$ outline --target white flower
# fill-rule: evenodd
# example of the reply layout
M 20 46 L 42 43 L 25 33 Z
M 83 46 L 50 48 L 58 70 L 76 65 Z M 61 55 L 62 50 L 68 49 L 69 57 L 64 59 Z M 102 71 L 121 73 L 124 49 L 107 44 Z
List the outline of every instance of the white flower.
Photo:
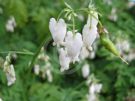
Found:
M 63 43 L 64 39 L 66 34 L 67 28 L 65 21 L 63 19 L 59 19 L 58 23 L 54 18 L 51 18 L 49 24 L 49 28 L 53 38 L 55 44 L 60 45 Z
M 98 34 L 97 29 L 96 27 L 90 28 L 90 26 L 89 25 L 85 25 L 83 29 L 83 41 L 85 46 L 90 50 L 91 50 L 91 46 L 95 40 Z
M 7 20 L 6 26 L 6 30 L 9 32 L 14 32 L 14 28 L 16 27 L 16 22 L 14 17 L 12 15 L 8 21 Z
M 83 40 L 85 47 L 86 47 L 90 50 L 92 50 L 91 47 L 96 38 L 97 38 L 98 34 L 97 28 L 98 20 L 98 14 L 97 13 L 93 13 L 94 17 L 93 16 L 89 16 L 87 22 L 87 23 L 84 27 L 82 32 L 83 34 Z
M 61 72 L 65 71 L 63 70 L 68 70 L 69 69 L 70 59 L 67 55 L 67 52 L 62 48 L 60 48 L 59 51 L 59 59 L 61 67 Z
M 100 93 L 102 86 L 102 84 L 98 84 L 92 83 L 89 88 L 89 93 L 92 94 L 96 93 Z
M 85 79 L 86 78 L 88 77 L 90 72 L 90 68 L 88 64 L 85 64 L 82 68 L 82 75 Z
M 74 36 L 73 34 L 70 30 L 69 32 L 68 30 L 67 35 L 65 39 L 65 44 L 64 45 L 67 51 L 68 58 L 69 56 L 71 60 L 74 64 L 75 61 L 79 61 L 79 55 L 81 51 L 81 49 L 83 45 L 82 37 L 80 33 L 76 33 Z
M 34 67 L 34 73 L 37 75 L 39 75 L 40 69 L 39 65 L 36 64 Z
M 8 86 L 10 86 L 14 83 L 15 83 L 16 78 L 15 75 L 14 67 L 15 66 L 11 65 L 9 66 L 5 68 L 4 67 L 4 71 L 5 71 L 8 82 Z

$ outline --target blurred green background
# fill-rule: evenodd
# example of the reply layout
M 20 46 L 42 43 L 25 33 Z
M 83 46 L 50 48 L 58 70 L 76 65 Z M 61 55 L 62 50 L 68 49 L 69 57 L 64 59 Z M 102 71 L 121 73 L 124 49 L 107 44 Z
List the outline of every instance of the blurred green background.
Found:
M 63 0 L 0 0 L 0 52 L 11 51 L 17 51 L 28 50 L 35 53 L 38 49 L 43 40 L 47 40 L 51 35 L 48 27 L 49 19 L 52 17 L 58 18 L 57 17 L 60 12 L 65 6 Z M 15 66 L 16 76 L 17 80 L 16 80 L 15 84 L 10 87 L 7 86 L 7 81 L 2 69 L 0 69 L 0 97 L 5 101 L 87 101 L 86 96 L 88 92 L 88 88 L 85 84 L 79 85 L 86 80 L 82 78 L 81 69 L 71 74 L 65 74 L 63 75 L 59 73 L 53 72 L 53 82 L 49 84 L 45 78 L 45 80 L 40 77 L 35 75 L 28 65 L 33 56 L 29 55 L 21 55 L 17 54 L 18 58 L 12 62 Z M 96 78 L 103 84 L 103 87 L 100 96 L 100 101 L 135 101 L 135 60 L 133 59 L 129 61 L 129 65 L 127 65 L 104 49 L 101 44 L 97 41 L 98 50 L 96 51 L 96 55 L 94 59 L 88 59 L 84 62 L 90 63 L 90 71 L 95 74 Z M 100 18 L 103 24 L 108 30 L 110 34 L 109 35 L 113 42 L 115 43 L 119 40 L 128 40 L 130 46 L 130 50 L 133 50 L 131 55 L 129 51 L 124 54 L 133 56 L 135 53 L 134 48 L 135 50 L 135 6 L 130 7 L 127 5 L 133 1 L 123 0 L 92 0 L 98 12 L 100 12 L 102 16 Z M 58 55 L 55 47 L 52 46 L 52 40 L 47 41 L 46 52 L 50 57 L 50 61 L 53 67 L 58 71 L 60 66 L 59 67 Z M 65 1 L 74 8 L 86 7 L 90 0 L 67 0 Z M 14 32 L 7 32 L 5 27 L 6 23 L 10 16 L 14 16 L 16 21 L 17 25 Z M 86 17 L 80 15 L 80 21 L 78 21 L 77 28 L 81 31 L 86 21 Z M 82 66 L 81 63 L 77 63 L 72 67 Z M 4 59 L 7 54 L 0 54 Z M 110 18 L 115 16 L 117 18 Z

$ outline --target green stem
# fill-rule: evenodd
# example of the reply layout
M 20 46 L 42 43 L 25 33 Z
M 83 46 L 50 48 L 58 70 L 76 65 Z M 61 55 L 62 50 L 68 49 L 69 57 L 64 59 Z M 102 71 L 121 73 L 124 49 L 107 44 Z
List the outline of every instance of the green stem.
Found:
M 75 23 L 74 14 L 72 19 L 73 25 L 73 33 L 75 36 Z
M 35 54 L 31 52 L 27 52 L 17 51 L 8 51 L 6 52 L 0 52 L 0 54 L 4 54 L 13 53 L 25 55 L 33 55 Z
M 64 10 L 62 10 L 59 14 L 57 18 L 57 22 L 61 16 L 64 12 Z

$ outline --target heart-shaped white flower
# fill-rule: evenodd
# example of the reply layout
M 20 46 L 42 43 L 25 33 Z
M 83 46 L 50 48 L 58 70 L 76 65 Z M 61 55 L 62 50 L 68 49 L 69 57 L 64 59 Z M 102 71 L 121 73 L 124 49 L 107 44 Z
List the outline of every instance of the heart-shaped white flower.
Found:
M 49 24 L 49 28 L 53 38 L 55 44 L 60 45 L 62 45 L 63 42 L 66 34 L 67 28 L 67 26 L 64 20 L 63 19 L 59 19 L 58 23 L 54 18 L 51 18 Z
M 82 32 L 83 34 L 83 40 L 85 47 L 86 47 L 90 50 L 91 50 L 91 46 L 97 37 L 98 35 L 97 27 L 98 21 L 98 13 L 96 12 L 92 12 L 91 11 L 92 15 L 89 15 L 88 18 L 87 23 L 84 27 Z
M 69 32 L 68 30 L 67 35 L 65 39 L 65 44 L 64 44 L 67 51 L 68 58 L 69 56 L 71 60 L 74 64 L 75 61 L 79 61 L 79 54 L 80 54 L 83 43 L 81 34 L 80 33 L 76 33 L 74 36 L 73 34 L 70 30 Z
M 97 31 L 97 27 L 93 27 L 89 28 L 91 27 L 87 24 L 86 24 L 83 29 L 83 41 L 85 46 L 90 50 L 91 50 L 91 47 L 93 43 L 97 37 L 98 33 Z

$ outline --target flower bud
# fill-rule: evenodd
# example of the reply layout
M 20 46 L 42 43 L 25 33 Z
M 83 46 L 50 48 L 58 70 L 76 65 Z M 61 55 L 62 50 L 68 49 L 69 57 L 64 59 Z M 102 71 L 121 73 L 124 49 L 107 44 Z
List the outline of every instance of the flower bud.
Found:
M 116 48 L 112 41 L 108 38 L 107 38 L 103 32 L 102 34 L 101 32 L 100 37 L 101 42 L 105 48 L 116 56 L 117 56 L 124 62 L 128 64 L 121 56 L 119 52 Z

